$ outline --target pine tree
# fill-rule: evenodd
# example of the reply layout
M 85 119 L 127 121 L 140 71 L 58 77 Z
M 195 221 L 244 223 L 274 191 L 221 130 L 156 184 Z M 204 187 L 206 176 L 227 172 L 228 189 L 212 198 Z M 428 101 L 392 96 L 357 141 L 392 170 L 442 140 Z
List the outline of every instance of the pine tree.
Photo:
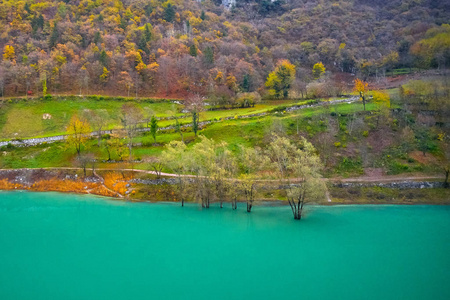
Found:
M 195 44 L 192 44 L 190 47 L 190 55 L 194 57 L 198 56 L 197 55 L 197 51 L 198 52 L 197 48 Z

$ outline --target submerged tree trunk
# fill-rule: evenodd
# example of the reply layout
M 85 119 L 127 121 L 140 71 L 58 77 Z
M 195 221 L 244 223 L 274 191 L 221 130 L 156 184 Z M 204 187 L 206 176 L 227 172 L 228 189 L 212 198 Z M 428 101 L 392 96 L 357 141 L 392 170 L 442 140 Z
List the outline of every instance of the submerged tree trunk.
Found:
M 251 212 L 252 206 L 253 206 L 254 196 L 254 189 L 252 184 L 250 188 L 250 189 L 245 191 L 246 198 L 247 202 L 247 212 Z
M 235 197 L 237 196 L 233 197 L 232 202 L 232 209 L 235 210 L 237 209 L 237 197 Z
M 297 201 L 293 198 L 288 198 L 288 201 L 289 203 L 294 216 L 294 219 L 297 220 L 301 220 L 303 207 L 304 203 L 304 191 L 300 196 L 299 194 Z
M 248 201 L 247 202 L 247 212 L 251 212 L 252 206 L 252 202 Z

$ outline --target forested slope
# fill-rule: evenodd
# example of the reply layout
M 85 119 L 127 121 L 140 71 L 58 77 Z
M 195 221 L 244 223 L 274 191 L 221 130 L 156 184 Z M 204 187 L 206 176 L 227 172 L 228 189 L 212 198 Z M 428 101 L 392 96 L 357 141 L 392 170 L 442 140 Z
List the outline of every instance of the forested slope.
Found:
M 215 95 L 224 99 L 231 99 L 241 92 L 264 91 L 264 81 L 280 59 L 287 59 L 297 67 L 297 87 L 312 82 L 311 67 L 320 60 L 331 73 L 346 72 L 366 77 L 398 67 L 443 68 L 450 62 L 450 27 L 444 24 L 450 20 L 450 6 L 447 1 L 417 0 L 399 1 L 338 0 L 334 1 L 254 1 L 238 0 L 235 8 L 228 9 L 213 1 L 170 0 L 166 1 L 73 0 L 55 1 L 24 1 L 11 0 L 0 3 L 0 48 L 3 56 L 0 66 L 0 86 L 2 95 L 24 95 L 28 90 L 35 94 L 50 93 L 97 93 L 146 96 L 153 95 L 180 97 L 193 93 Z

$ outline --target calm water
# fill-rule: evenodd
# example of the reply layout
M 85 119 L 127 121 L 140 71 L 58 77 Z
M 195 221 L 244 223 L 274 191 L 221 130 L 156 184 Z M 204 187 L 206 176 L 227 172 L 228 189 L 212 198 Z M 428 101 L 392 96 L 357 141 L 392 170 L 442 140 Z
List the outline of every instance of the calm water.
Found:
M 246 213 L 243 205 L 235 212 L 229 208 L 202 210 L 195 205 L 182 208 L 177 204 L 143 204 L 123 203 L 95 197 L 50 193 L 0 192 L 0 299 L 277 299 L 450 299 L 450 206 L 368 206 L 312 207 L 305 219 L 299 222 L 294 220 L 288 207 L 255 207 L 251 214 Z

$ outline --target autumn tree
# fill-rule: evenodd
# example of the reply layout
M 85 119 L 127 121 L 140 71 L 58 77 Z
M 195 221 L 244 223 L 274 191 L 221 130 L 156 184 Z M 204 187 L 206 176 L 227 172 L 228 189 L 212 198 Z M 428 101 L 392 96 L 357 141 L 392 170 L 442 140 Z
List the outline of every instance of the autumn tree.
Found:
M 119 84 L 125 89 L 127 93 L 127 97 L 129 97 L 131 88 L 134 86 L 133 80 L 128 72 L 124 71 L 123 71 L 119 73 L 120 79 Z
M 359 93 L 360 99 L 363 103 L 364 109 L 365 112 L 366 108 L 365 106 L 366 104 L 366 94 L 368 91 L 368 83 L 359 79 L 355 79 L 354 82 L 354 91 L 358 93 Z
M 291 85 L 295 78 L 295 66 L 287 60 L 281 60 L 277 65 L 274 71 L 270 73 L 267 79 L 265 84 L 268 89 L 278 98 L 282 95 L 285 100 L 288 96 Z
M 326 70 L 322 62 L 317 62 L 319 63 L 314 64 L 313 69 L 313 77 L 314 79 L 318 79 L 324 74 Z
M 383 91 L 373 91 L 372 94 L 374 103 L 378 104 L 379 110 L 377 120 L 377 128 L 380 122 L 380 118 L 386 118 L 389 116 L 390 102 L 390 96 L 387 92 Z
M 82 147 L 89 137 L 91 130 L 89 124 L 86 120 L 82 119 L 80 120 L 77 116 L 73 116 L 71 119 L 67 128 L 66 140 L 69 146 L 75 147 L 78 156 L 80 155 Z
M 15 50 L 13 46 L 9 45 L 5 45 L 4 48 L 3 55 L 3 59 L 5 60 L 14 61 L 16 57 Z

